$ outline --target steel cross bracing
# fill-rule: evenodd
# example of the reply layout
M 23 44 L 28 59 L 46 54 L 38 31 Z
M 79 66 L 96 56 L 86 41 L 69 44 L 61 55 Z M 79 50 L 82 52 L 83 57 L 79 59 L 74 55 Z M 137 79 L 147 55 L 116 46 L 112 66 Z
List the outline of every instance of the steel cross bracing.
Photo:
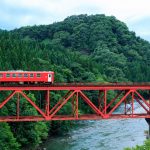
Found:
M 150 89 L 150 83 L 108 83 L 102 84 L 96 83 L 98 84 L 87 83 L 89 84 L 81 83 L 76 84 L 74 83 L 70 84 L 66 84 L 60 83 L 62 84 L 44 85 L 0 85 L 0 92 L 5 93 L 6 97 L 4 100 L 0 99 L 0 110 L 1 114 L 5 109 L 5 105 L 14 107 L 16 111 L 10 114 L 9 116 L 5 115 L 0 115 L 0 122 L 30 121 L 39 121 L 46 120 L 44 121 L 57 120 L 88 120 L 109 119 L 132 118 L 150 118 L 150 105 L 149 101 Z M 41 91 L 44 93 L 40 100 L 34 100 L 28 96 L 28 92 L 34 92 L 35 98 L 37 93 Z M 20 101 L 26 101 L 37 111 L 37 115 L 30 114 L 29 108 L 25 106 L 20 106 L 25 104 Z M 60 92 L 64 94 L 61 98 L 57 99 L 56 96 L 54 101 L 54 92 Z M 87 114 L 81 113 L 82 108 L 80 106 L 84 107 L 84 105 L 88 110 L 92 110 Z M 22 115 L 22 107 L 26 111 L 28 115 Z M 67 112 L 61 111 L 66 104 L 67 106 Z M 139 112 L 136 111 L 136 105 L 143 110 Z M 122 111 L 116 111 L 121 105 Z M 8 105 L 13 102 L 13 105 Z M 15 103 L 16 107 L 13 106 Z

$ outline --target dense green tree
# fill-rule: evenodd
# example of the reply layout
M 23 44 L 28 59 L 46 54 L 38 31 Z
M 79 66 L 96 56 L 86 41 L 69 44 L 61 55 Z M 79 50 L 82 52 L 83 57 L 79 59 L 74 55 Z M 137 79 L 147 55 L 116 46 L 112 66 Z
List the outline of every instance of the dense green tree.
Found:
M 6 123 L 0 123 L 0 149 L 3 150 L 7 150 L 11 149 L 15 150 L 19 150 L 20 146 L 20 144 L 19 144 L 11 131 L 10 126 Z

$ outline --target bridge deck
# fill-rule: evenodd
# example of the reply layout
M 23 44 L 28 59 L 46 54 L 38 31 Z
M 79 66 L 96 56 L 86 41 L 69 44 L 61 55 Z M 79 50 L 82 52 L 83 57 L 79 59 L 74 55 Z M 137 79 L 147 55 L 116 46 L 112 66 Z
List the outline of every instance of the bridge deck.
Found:
M 139 90 L 137 89 L 144 90 L 150 90 L 150 85 L 149 81 L 148 83 L 143 82 L 141 83 L 134 83 L 131 82 L 127 83 L 57 83 L 49 85 L 50 84 L 23 84 L 25 85 L 12 84 L 0 85 L 0 90 L 33 90 L 127 90 L 132 89 Z

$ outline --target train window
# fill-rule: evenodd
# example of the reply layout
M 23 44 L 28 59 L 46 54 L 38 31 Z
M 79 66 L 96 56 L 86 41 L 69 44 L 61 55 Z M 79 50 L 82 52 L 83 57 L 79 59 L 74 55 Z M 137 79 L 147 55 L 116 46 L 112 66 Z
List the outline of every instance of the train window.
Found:
M 37 76 L 38 78 L 42 76 L 41 75 L 40 73 L 37 73 Z
M 18 77 L 21 78 L 22 76 L 21 72 L 20 74 L 19 72 Z
M 26 73 L 25 72 L 24 77 L 28 77 L 28 74 Z
M 15 79 L 16 75 L 17 74 L 12 74 L 12 78 L 13 76 Z
M 8 74 L 7 72 L 6 77 L 9 78 L 10 76 L 9 72 Z
M 33 78 L 34 76 L 34 74 L 30 74 L 30 77 Z
M 0 75 L 0 78 L 4 77 L 3 76 L 2 72 Z

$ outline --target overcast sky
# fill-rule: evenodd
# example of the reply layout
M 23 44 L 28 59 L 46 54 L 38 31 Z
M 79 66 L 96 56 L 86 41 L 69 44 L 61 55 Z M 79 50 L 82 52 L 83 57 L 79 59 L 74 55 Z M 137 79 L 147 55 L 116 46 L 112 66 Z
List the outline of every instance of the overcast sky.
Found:
M 116 17 L 118 19 L 126 23 L 130 30 L 135 31 L 137 35 L 138 35 L 145 39 L 150 41 L 150 1 L 148 0 L 0 0 L 0 28 L 9 30 L 23 26 L 29 25 L 50 24 L 54 22 L 61 21 L 65 18 L 72 15 L 85 14 L 104 14 L 109 16 L 112 15 Z

